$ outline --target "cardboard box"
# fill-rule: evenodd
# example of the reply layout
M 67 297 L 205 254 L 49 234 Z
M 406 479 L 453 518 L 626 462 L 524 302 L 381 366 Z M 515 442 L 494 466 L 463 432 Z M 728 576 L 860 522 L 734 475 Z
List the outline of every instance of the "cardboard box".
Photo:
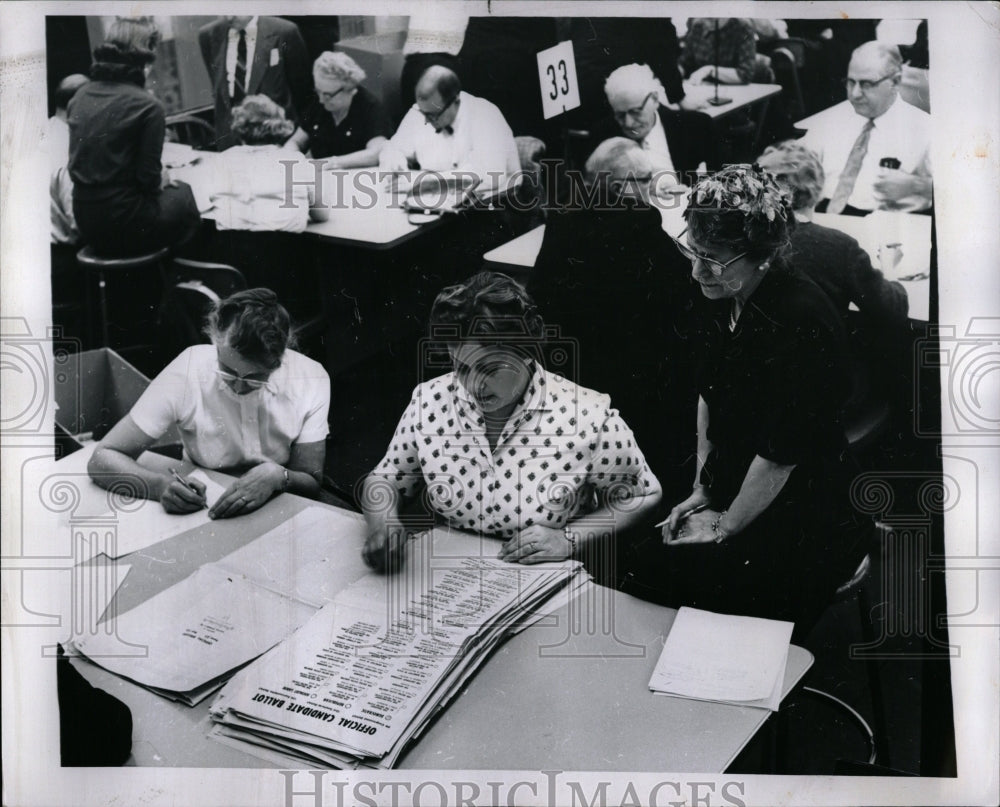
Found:
M 92 440 L 99 440 L 123 417 L 128 413 L 150 383 L 149 379 L 109 347 L 79 353 L 57 355 L 54 376 L 56 410 L 55 421 L 79 445 Z M 156 447 L 181 443 L 176 427 L 172 428 L 156 442 Z

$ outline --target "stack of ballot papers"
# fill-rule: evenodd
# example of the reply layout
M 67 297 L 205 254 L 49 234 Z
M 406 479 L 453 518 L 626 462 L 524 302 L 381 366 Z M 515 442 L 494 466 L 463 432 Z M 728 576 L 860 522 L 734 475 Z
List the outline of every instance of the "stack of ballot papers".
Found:
M 190 576 L 101 626 L 105 629 L 72 641 L 72 648 L 95 663 L 164 696 L 193 706 L 219 687 L 233 672 L 293 633 L 341 590 L 368 572 L 360 555 L 364 532 L 362 516 L 312 505 L 220 561 L 203 566 Z
M 394 576 L 369 575 L 350 585 L 288 639 L 235 675 L 219 694 L 209 710 L 217 724 L 210 737 L 276 762 L 344 768 L 392 768 L 408 745 L 508 634 L 541 617 L 555 594 L 583 583 L 589 578 L 576 561 L 530 565 L 511 564 L 496 559 L 498 541 L 445 530 L 436 530 L 408 543 L 405 568 Z
M 676 615 L 649 683 L 649 688 L 655 692 L 671 696 L 777 710 L 780 703 L 793 623 L 789 622 L 714 613 L 683 606 Z

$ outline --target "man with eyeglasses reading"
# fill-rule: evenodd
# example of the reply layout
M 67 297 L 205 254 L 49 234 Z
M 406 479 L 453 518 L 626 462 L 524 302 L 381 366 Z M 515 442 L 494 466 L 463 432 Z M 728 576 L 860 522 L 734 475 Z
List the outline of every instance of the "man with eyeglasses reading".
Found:
M 413 169 L 440 173 L 446 179 L 453 177 L 470 182 L 482 198 L 492 198 L 519 180 L 520 162 L 512 131 L 498 108 L 490 102 L 462 91 L 459 77 L 447 67 L 436 65 L 427 69 L 418 80 L 415 92 L 416 102 L 403 119 L 398 129 L 380 154 L 379 170 L 403 176 Z
M 666 106 L 666 93 L 660 81 L 648 66 L 643 64 L 628 64 L 615 69 L 606 79 L 604 89 L 613 120 L 609 120 L 595 132 L 598 142 L 620 135 L 636 142 L 646 154 L 652 167 L 655 180 L 652 192 L 662 195 L 678 185 L 686 185 L 688 177 L 696 170 L 715 167 L 715 145 L 710 118 L 703 113 L 685 109 L 675 110 Z
M 930 115 L 898 97 L 903 64 L 897 46 L 871 41 L 860 46 L 853 52 L 844 83 L 848 99 L 823 113 L 822 123 L 809 130 L 801 142 L 820 156 L 826 176 L 822 199 L 815 210 L 834 214 L 865 215 L 876 209 L 918 211 L 928 210 L 932 202 L 932 177 L 930 159 Z

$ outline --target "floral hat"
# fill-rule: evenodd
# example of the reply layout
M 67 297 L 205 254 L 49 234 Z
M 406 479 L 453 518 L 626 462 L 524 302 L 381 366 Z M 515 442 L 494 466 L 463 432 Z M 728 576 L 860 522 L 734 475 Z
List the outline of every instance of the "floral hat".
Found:
M 790 193 L 779 185 L 773 176 L 755 163 L 729 165 L 720 171 L 704 178 L 695 184 L 688 194 L 688 208 L 727 211 L 740 211 L 748 218 L 773 222 L 777 219 L 788 222 L 792 209 Z

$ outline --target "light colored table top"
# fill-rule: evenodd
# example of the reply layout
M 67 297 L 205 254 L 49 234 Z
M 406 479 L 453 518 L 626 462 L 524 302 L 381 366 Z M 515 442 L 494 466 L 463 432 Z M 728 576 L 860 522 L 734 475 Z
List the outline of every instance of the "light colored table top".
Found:
M 882 269 L 887 279 L 900 281 L 906 290 L 909 301 L 909 319 L 925 322 L 929 320 L 930 277 L 903 281 L 899 279 L 919 274 L 929 275 L 931 217 L 898 212 L 877 211 L 865 217 L 822 214 L 814 214 L 816 224 L 840 230 L 856 239 L 869 255 L 874 266 Z M 484 260 L 500 268 L 509 266 L 521 271 L 534 267 L 544 237 L 545 225 L 542 225 L 484 254 Z M 661 209 L 665 231 L 676 236 L 684 228 L 679 209 Z M 898 243 L 903 256 L 895 267 L 883 266 L 879 259 L 880 247 L 892 243 Z
M 331 208 L 328 221 L 308 223 L 305 233 L 330 242 L 376 250 L 390 249 L 420 234 L 444 224 L 447 216 L 429 215 L 416 224 L 401 206 L 406 192 L 391 193 L 379 178 L 378 167 L 369 168 L 322 172 L 321 200 Z M 190 185 L 202 216 L 212 218 L 210 197 L 212 180 L 212 163 L 221 155 L 211 152 L 193 152 L 198 158 L 196 163 L 170 169 L 173 177 Z M 168 162 L 172 156 L 179 158 L 188 154 L 175 144 L 165 144 L 164 161 Z
M 499 648 L 403 758 L 399 767 L 416 769 L 563 770 L 620 770 L 723 771 L 769 716 L 766 710 L 676 699 L 649 692 L 648 681 L 676 612 L 588 583 L 574 601 L 543 622 L 515 636 Z M 84 660 L 72 660 L 88 681 L 123 701 L 133 711 L 133 765 L 142 766 L 201 767 L 272 767 L 268 762 L 208 739 L 210 698 L 193 708 L 173 703 Z M 240 518 L 215 522 L 119 560 L 132 567 L 117 595 L 118 610 L 130 609 L 206 564 L 229 554 L 313 502 L 286 493 L 259 512 Z M 813 664 L 807 650 L 792 646 L 783 688 L 786 694 Z M 88 449 L 52 466 L 73 473 L 85 467 Z M 82 497 L 104 498 L 104 493 L 94 486 L 81 486 Z M 142 461 L 154 465 L 172 464 L 163 457 L 147 454 Z M 360 552 L 364 527 L 358 519 L 358 547 Z M 109 563 L 101 556 L 93 564 Z
M 704 108 L 698 109 L 713 118 L 721 118 L 736 111 L 755 103 L 771 97 L 781 92 L 781 86 L 777 84 L 718 85 L 718 96 L 733 99 L 730 103 L 717 106 L 707 103 L 708 99 L 715 96 L 716 84 L 692 84 L 685 81 L 684 86 L 686 100 L 696 102 L 700 101 L 704 102 Z

